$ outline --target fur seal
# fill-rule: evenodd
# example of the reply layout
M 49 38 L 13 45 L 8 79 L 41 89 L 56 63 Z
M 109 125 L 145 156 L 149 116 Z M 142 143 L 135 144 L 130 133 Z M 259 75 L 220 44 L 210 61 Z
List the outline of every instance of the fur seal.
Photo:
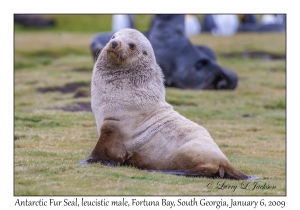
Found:
M 154 52 L 148 39 L 141 33 L 134 29 L 122 29 L 114 34 L 109 42 L 102 50 L 94 66 L 92 78 L 91 95 L 92 110 L 95 115 L 99 139 L 92 153 L 84 160 L 78 163 L 80 165 L 98 162 L 112 166 L 130 165 L 140 169 L 180 175 L 194 176 L 217 177 L 235 179 L 251 179 L 255 178 L 244 174 L 234 168 L 213 140 L 207 130 L 182 116 L 178 112 L 174 111 L 172 106 L 165 101 L 165 90 L 163 82 L 163 74 L 156 62 Z
M 150 30 L 143 33 L 149 40 L 153 47 L 157 61 L 162 69 L 165 76 L 165 86 L 174 87 L 185 89 L 232 89 L 236 88 L 238 81 L 237 75 L 232 71 L 217 64 L 216 61 L 216 55 L 211 48 L 201 45 L 193 45 L 185 34 L 185 15 L 180 15 L 155 15 L 151 23 Z M 94 57 L 97 57 L 102 48 L 106 45 L 113 33 L 96 34 L 91 41 L 90 49 Z
M 237 85 L 238 79 L 236 74 L 232 71 L 221 66 L 216 63 L 216 57 L 213 51 L 209 48 L 205 46 L 197 46 L 193 45 L 185 34 L 184 15 L 177 15 L 166 14 L 155 16 L 150 30 L 148 34 L 148 38 L 151 43 L 156 56 L 157 62 L 162 69 L 165 76 L 165 86 L 176 87 L 184 89 L 234 89 Z

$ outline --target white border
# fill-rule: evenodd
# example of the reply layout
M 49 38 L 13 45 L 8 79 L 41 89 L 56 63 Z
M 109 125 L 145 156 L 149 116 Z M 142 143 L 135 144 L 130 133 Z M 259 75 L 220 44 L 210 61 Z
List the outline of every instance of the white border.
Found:
M 80 2 L 76 1 L 34 1 L 31 0 L 27 1 L 10 1 L 2 4 L 1 13 L 1 65 L 1 96 L 4 96 L 1 102 L 1 116 L 4 116 L 1 121 L 1 130 L 5 132 L 1 139 L 1 160 L 0 207 L 14 207 L 15 202 L 18 197 L 13 197 L 13 94 L 13 14 L 16 13 L 85 13 L 152 13 L 228 13 L 287 13 L 287 128 L 287 166 L 288 170 L 287 187 L 287 197 L 234 197 L 235 199 L 250 200 L 258 200 L 262 199 L 271 200 L 283 200 L 287 202 L 286 208 L 294 210 L 297 205 L 298 192 L 299 181 L 295 178 L 300 174 L 298 158 L 299 151 L 299 138 L 297 138 L 298 124 L 296 119 L 299 115 L 299 92 L 300 88 L 299 83 L 299 68 L 296 62 L 299 60 L 297 53 L 299 45 L 299 12 L 294 10 L 299 6 L 292 2 L 272 1 L 268 0 L 262 1 L 255 0 L 249 1 L 193 1 L 189 0 L 181 1 L 176 0 L 168 1 L 154 0 L 145 2 L 141 1 L 116 0 L 112 1 L 84 1 Z M 204 198 L 213 200 L 230 199 L 230 197 L 213 197 L 209 196 Z M 181 197 L 166 197 L 171 200 L 176 200 Z M 150 200 L 156 199 L 161 199 L 161 197 L 149 197 Z M 43 199 L 49 199 L 52 197 L 40 197 Z M 61 197 L 53 197 L 58 200 Z M 125 197 L 129 200 L 132 197 Z M 108 199 L 115 197 L 106 197 Z M 91 200 L 95 198 L 91 196 Z M 23 199 L 27 197 L 20 197 Z

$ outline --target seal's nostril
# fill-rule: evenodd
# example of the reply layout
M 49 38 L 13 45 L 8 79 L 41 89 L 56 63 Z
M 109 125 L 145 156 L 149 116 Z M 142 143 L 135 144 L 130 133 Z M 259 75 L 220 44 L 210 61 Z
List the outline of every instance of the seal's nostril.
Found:
M 116 41 L 112 41 L 112 48 L 115 49 L 118 44 L 118 42 Z

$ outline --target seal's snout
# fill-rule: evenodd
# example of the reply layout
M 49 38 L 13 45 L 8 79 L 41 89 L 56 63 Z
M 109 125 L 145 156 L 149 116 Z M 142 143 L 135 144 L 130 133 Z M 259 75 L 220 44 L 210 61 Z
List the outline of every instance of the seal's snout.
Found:
M 111 46 L 114 50 L 118 45 L 118 42 L 116 41 L 112 41 Z
M 216 68 L 217 66 L 219 76 L 217 77 L 215 86 L 217 90 L 218 89 L 235 89 L 237 85 L 238 81 L 238 78 L 236 74 L 230 70 L 220 66 L 216 65 Z

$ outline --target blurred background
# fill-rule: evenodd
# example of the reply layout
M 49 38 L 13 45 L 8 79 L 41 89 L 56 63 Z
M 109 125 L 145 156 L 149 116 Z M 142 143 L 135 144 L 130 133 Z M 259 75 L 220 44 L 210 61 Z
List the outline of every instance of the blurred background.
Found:
M 37 15 L 15 15 L 15 32 L 20 32 L 39 31 L 42 27 L 44 31 L 71 32 L 92 33 L 107 32 L 113 29 L 113 15 L 106 14 L 104 15 L 53 15 L 49 14 Z M 210 28 L 213 28 L 212 20 L 220 27 L 225 26 L 235 28 L 238 32 L 238 26 L 246 24 L 258 24 L 268 25 L 281 24 L 285 26 L 285 15 L 281 14 L 243 14 L 221 15 L 199 14 L 195 14 L 191 15 L 186 15 L 186 23 L 197 28 L 195 21 L 200 24 L 199 32 L 208 32 Z M 149 30 L 153 16 L 150 14 L 145 14 L 141 15 L 135 14 L 133 16 L 134 25 L 137 30 L 144 31 Z M 261 29 L 255 28 L 247 29 L 249 30 L 262 32 Z M 270 31 L 273 29 L 264 29 Z M 122 17 L 119 17 L 121 22 Z

